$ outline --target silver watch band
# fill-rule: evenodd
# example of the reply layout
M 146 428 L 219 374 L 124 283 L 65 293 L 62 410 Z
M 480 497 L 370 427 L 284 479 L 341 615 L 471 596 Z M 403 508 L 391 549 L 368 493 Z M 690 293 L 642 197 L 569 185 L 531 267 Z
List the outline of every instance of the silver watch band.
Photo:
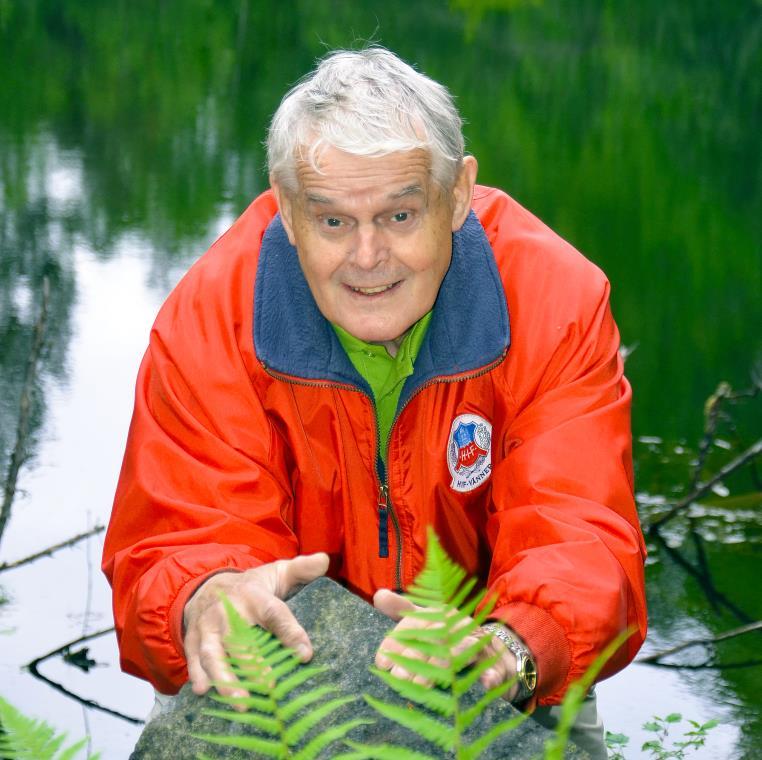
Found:
M 515 703 L 521 703 L 533 696 L 537 683 L 537 671 L 533 656 L 530 651 L 504 624 L 497 622 L 491 622 L 482 626 L 483 630 L 492 634 L 501 640 L 516 658 L 518 693 L 511 702 Z

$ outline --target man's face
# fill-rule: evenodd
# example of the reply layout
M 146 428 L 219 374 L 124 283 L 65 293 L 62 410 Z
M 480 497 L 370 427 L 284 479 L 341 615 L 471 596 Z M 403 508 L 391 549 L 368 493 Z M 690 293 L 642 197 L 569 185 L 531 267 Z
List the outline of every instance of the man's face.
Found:
M 291 194 L 276 182 L 272 183 L 290 242 L 296 247 L 301 267 L 322 315 L 354 336 L 369 342 L 393 342 L 400 338 L 421 316 L 431 309 L 451 260 L 451 233 L 460 228 L 468 213 L 476 172 L 476 161 L 468 156 L 452 191 L 444 190 L 432 180 L 428 152 L 419 150 L 395 153 L 382 157 L 361 157 L 330 148 L 321 153 L 319 173 L 306 162 L 297 163 L 297 191 Z

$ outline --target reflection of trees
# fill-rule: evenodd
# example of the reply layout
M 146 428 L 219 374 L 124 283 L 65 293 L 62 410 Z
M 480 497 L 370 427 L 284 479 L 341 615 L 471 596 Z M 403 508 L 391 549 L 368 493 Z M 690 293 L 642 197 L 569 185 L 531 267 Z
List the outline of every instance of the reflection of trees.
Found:
M 262 140 L 266 124 L 282 93 L 324 49 L 373 35 L 452 87 L 466 116 L 471 147 L 482 161 L 482 179 L 504 186 L 604 266 L 614 283 L 614 301 L 625 339 L 642 345 L 629 368 L 639 389 L 636 425 L 651 430 L 650 418 L 685 433 L 695 404 L 705 393 L 720 366 L 739 382 L 751 325 L 761 320 L 758 295 L 762 285 L 757 246 L 761 220 L 759 176 L 747 159 L 757 153 L 756 130 L 761 100 L 754 73 L 760 69 L 760 16 L 750 1 L 701 8 L 689 2 L 665 7 L 652 0 L 629 7 L 585 2 L 533 4 L 486 2 L 484 19 L 465 36 L 463 14 L 416 1 L 389 0 L 382 11 L 351 3 L 279 3 L 227 0 L 218 3 L 169 1 L 157 5 L 120 1 L 101 6 L 80 0 L 31 1 L 7 5 L 0 20 L 0 102 L 12 105 L 0 114 L 4 186 L 9 162 L 18 187 L 35 156 L 34 138 L 43 125 L 61 148 L 81 155 L 82 192 L 79 234 L 101 256 L 111 255 L 122 235 L 136 231 L 151 244 L 157 272 L 200 248 L 221 212 L 237 214 L 264 185 Z
M 730 546 L 704 540 L 695 525 L 690 534 L 692 543 L 676 549 L 660 535 L 656 534 L 660 563 L 650 568 L 648 602 L 650 619 L 658 622 L 658 633 L 668 641 L 679 641 L 692 635 L 686 625 L 686 615 L 714 634 L 754 619 L 746 610 L 759 610 L 758 587 L 748 573 L 755 567 L 755 544 Z M 717 654 L 706 659 L 706 651 L 699 648 L 681 655 L 679 667 L 688 682 L 697 679 L 703 690 L 707 684 L 701 680 L 701 671 L 710 668 L 721 671 L 723 680 L 730 686 L 729 692 L 710 695 L 721 704 L 739 706 L 739 723 L 742 728 L 742 746 L 750 750 L 757 747 L 761 727 L 757 711 L 760 667 L 759 650 L 760 631 L 756 630 L 745 635 L 715 645 Z M 707 610 L 707 601 L 713 609 Z M 703 654 L 705 659 L 695 660 Z
M 43 420 L 45 407 L 43 392 L 44 374 L 53 374 L 60 378 L 64 375 L 65 355 L 70 331 L 69 316 L 74 293 L 74 281 L 62 219 L 55 219 L 42 198 L 15 209 L 6 201 L 2 210 L 3 223 L 0 227 L 0 370 L 0 471 L 5 477 L 12 451 L 15 445 L 27 364 L 35 343 L 35 326 L 42 301 L 43 282 L 47 278 L 50 288 L 45 329 L 45 341 L 36 372 L 32 376 L 28 428 L 20 453 L 25 457 L 32 455 L 35 436 Z

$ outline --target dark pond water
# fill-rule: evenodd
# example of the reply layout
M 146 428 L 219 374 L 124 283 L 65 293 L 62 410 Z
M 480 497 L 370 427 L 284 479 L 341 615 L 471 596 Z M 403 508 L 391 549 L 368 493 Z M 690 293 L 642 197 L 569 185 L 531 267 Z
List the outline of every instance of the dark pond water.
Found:
M 16 443 L 20 404 L 45 278 L 50 284 L 45 340 L 31 384 L 30 412 L 17 493 L 0 545 L 0 563 L 13 561 L 107 521 L 131 407 L 135 372 L 156 308 L 184 270 L 265 185 L 261 138 L 282 93 L 326 49 L 373 36 L 452 88 L 466 119 L 469 148 L 480 160 L 480 180 L 506 189 L 605 269 L 613 284 L 613 303 L 625 345 L 636 348 L 626 362 L 635 390 L 634 422 L 642 516 L 648 521 L 686 493 L 703 425 L 703 404 L 722 379 L 742 390 L 762 357 L 760 148 L 762 7 L 753 0 L 723 3 L 455 1 L 449 3 L 389 0 L 376 8 L 364 3 L 167 0 L 163 3 L 1 0 L 0 9 L 0 470 L 6 478 Z M 648 571 L 651 630 L 645 653 L 658 651 L 692 638 L 709 638 L 762 616 L 759 588 L 760 477 L 748 467 L 719 483 L 692 511 L 651 539 Z M 31 660 L 111 625 L 109 591 L 99 572 L 102 535 L 0 576 L 0 695 L 78 738 L 88 733 L 105 758 L 126 758 L 140 728 L 102 710 L 84 706 L 22 669 Z M 677 653 L 668 662 L 682 667 L 633 666 L 599 688 L 607 727 L 634 737 L 626 757 L 638 757 L 645 720 L 677 710 L 696 720 L 721 719 L 701 757 L 753 757 L 762 751 L 760 632 Z M 152 701 L 149 687 L 118 672 L 113 634 L 86 641 L 96 665 L 86 672 L 55 656 L 39 665 L 42 673 L 74 694 L 128 716 L 144 717 Z M 762 424 L 760 397 L 722 406 L 725 412 L 703 473 L 711 474 L 759 437 Z

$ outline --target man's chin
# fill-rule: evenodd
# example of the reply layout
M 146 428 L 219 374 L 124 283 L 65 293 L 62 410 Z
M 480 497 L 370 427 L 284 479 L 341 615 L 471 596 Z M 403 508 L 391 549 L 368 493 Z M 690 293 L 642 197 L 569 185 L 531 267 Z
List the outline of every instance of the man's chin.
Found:
M 344 330 L 354 337 L 366 343 L 372 343 L 383 344 L 400 342 L 411 325 L 400 329 L 399 327 L 391 328 L 378 326 L 360 325 L 351 323 L 339 324 Z

